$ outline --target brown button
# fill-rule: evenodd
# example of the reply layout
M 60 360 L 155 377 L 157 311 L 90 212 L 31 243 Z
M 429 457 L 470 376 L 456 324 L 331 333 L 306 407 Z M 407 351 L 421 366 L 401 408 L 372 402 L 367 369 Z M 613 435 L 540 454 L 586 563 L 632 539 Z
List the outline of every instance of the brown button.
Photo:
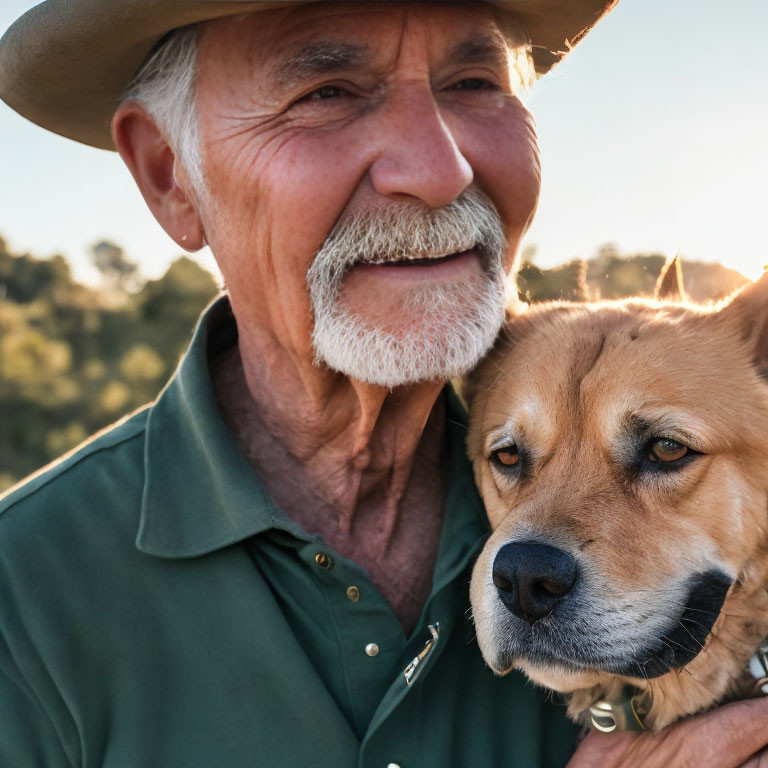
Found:
M 353 585 L 348 587 L 346 591 L 347 596 L 349 600 L 356 603 L 360 597 L 360 592 L 358 587 Z
M 327 570 L 333 567 L 333 559 L 328 555 L 324 553 L 320 552 L 316 554 L 315 559 L 316 564 L 320 567 Z

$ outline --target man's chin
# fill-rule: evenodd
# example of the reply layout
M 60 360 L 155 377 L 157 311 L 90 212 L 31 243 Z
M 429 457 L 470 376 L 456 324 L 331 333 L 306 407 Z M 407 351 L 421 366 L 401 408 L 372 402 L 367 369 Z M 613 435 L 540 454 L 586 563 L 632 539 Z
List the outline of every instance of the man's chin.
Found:
M 316 319 L 313 340 L 316 362 L 360 381 L 389 388 L 431 381 L 444 382 L 466 373 L 476 366 L 494 342 L 504 318 L 503 304 L 496 295 L 492 303 L 487 296 L 473 307 L 468 305 L 457 312 L 457 306 L 442 306 L 443 302 L 437 302 L 438 306 L 405 308 L 399 312 L 392 310 L 395 321 L 382 328 L 344 312 L 331 314 Z

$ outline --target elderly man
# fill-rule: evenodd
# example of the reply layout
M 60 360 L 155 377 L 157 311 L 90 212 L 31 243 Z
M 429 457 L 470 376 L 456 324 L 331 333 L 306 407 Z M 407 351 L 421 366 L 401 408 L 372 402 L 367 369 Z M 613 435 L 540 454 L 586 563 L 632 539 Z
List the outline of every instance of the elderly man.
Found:
M 516 95 L 529 79 L 531 60 L 543 72 L 602 14 L 605 0 L 415 3 L 267 4 L 221 0 L 47 0 L 20 20 L 0 44 L 0 96 L 39 124 L 98 147 L 116 145 L 156 218 L 179 245 L 192 250 L 210 243 L 229 293 L 206 312 L 177 374 L 155 404 L 122 422 L 5 497 L 0 518 L 0 766 L 363 766 L 563 766 L 573 749 L 572 732 L 557 709 L 516 677 L 493 678 L 471 640 L 466 612 L 468 570 L 487 529 L 463 453 L 464 414 L 445 381 L 472 368 L 493 341 L 503 317 L 505 273 L 536 206 L 540 173 L 533 122 Z M 741 704 L 652 737 L 586 738 L 572 765 L 738 766 L 763 747 L 765 707 Z

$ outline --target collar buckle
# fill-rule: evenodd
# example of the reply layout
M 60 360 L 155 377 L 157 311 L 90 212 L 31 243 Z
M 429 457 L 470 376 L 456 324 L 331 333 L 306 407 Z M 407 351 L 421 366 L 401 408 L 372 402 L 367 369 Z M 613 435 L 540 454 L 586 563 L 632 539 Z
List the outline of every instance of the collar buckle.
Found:
M 595 702 L 589 709 L 592 726 L 599 731 L 607 733 L 619 730 L 642 732 L 647 730 L 644 720 L 652 706 L 652 693 L 650 689 L 643 691 L 627 685 L 622 688 L 615 694 Z
M 754 679 L 754 683 L 752 693 L 753 696 L 768 696 L 768 638 L 766 638 L 758 648 L 754 655 L 750 659 L 748 667 L 749 672 Z

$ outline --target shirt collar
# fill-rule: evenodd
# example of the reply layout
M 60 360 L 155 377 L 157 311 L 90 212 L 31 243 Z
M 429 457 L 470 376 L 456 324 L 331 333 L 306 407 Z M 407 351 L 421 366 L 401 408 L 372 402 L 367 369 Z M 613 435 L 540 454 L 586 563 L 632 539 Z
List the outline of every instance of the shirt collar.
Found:
M 314 539 L 287 517 L 273 501 L 239 448 L 236 439 L 220 414 L 209 372 L 209 354 L 236 342 L 237 330 L 227 297 L 223 296 L 211 304 L 200 318 L 188 350 L 175 374 L 150 410 L 147 421 L 144 459 L 145 477 L 139 528 L 136 541 L 137 548 L 146 554 L 169 558 L 189 558 L 203 555 L 271 529 L 279 529 L 306 541 Z M 450 469 L 445 510 L 451 513 L 443 525 L 474 540 L 485 531 L 484 517 L 465 454 L 466 414 L 454 391 L 449 387 L 447 412 Z M 468 553 L 457 553 L 444 565 L 452 572 Z M 470 514 L 455 516 L 462 509 Z
M 136 544 L 141 552 L 162 557 L 181 558 L 202 555 L 274 527 L 279 523 L 290 523 L 274 504 L 239 448 L 235 438 L 219 411 L 208 367 L 209 350 L 226 335 L 234 342 L 236 330 L 227 297 L 222 297 L 209 306 L 198 322 L 189 348 L 175 374 L 150 410 L 147 423 L 144 460 L 145 478 L 140 523 Z

